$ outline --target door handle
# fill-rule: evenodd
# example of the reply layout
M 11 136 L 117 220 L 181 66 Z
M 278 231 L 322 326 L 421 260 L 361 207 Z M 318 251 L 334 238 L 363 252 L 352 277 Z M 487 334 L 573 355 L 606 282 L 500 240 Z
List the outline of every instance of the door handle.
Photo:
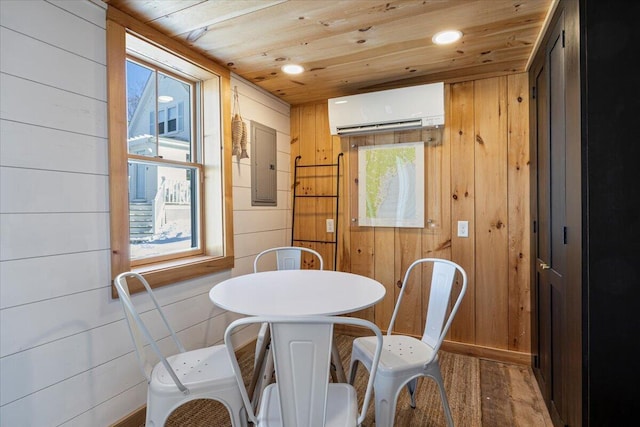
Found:
M 543 270 L 546 270 L 551 269 L 551 266 L 545 263 L 540 263 L 539 267 Z

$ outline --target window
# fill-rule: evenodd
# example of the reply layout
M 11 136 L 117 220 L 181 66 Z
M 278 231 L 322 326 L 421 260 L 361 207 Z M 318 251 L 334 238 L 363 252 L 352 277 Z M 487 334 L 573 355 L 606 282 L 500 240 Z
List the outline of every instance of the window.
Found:
M 229 116 L 229 97 L 222 96 L 229 87 L 229 75 L 227 71 L 150 29 L 143 38 L 116 22 L 110 21 L 108 27 L 109 122 L 112 276 L 131 270 L 141 272 L 153 287 L 173 283 L 233 266 L 230 177 L 225 171 L 230 169 L 230 138 L 220 118 Z
M 201 128 L 201 105 L 195 104 L 194 99 L 202 99 L 202 96 L 193 96 L 202 90 L 201 82 L 182 78 L 154 65 L 132 57 L 126 59 L 128 177 L 130 254 L 132 265 L 143 264 L 168 257 L 197 254 L 202 253 L 201 231 L 203 226 L 199 211 L 201 190 L 200 177 L 203 172 L 202 155 L 202 142 L 195 131 Z M 178 105 L 182 105 L 181 130 L 178 132 Z M 148 127 L 145 120 L 148 116 L 152 120 Z M 186 115 L 187 125 L 183 124 Z M 187 105 L 186 113 L 183 105 Z

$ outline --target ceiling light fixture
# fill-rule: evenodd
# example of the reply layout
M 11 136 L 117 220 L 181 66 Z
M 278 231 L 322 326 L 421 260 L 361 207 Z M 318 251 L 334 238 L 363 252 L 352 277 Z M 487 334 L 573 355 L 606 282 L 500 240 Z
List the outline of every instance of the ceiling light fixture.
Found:
M 455 30 L 445 30 L 447 31 L 442 31 L 435 34 L 432 38 L 433 43 L 440 45 L 445 44 L 449 44 L 458 41 L 463 35 L 461 31 Z
M 303 73 L 304 69 L 301 65 L 295 64 L 287 64 L 281 67 L 282 71 L 288 74 L 298 74 Z
M 171 96 L 165 95 L 161 95 L 159 96 L 158 97 L 158 102 L 163 103 L 167 103 L 172 102 L 174 98 Z

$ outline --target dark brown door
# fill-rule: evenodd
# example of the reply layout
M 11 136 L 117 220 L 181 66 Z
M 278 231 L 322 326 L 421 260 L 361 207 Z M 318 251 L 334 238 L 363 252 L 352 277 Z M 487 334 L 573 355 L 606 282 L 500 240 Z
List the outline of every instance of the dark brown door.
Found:
M 536 292 L 537 346 L 536 374 L 543 394 L 556 424 L 564 425 L 565 414 L 564 369 L 563 347 L 566 343 L 566 298 L 564 277 L 566 270 L 566 185 L 565 86 L 563 31 L 563 20 L 561 19 L 549 40 L 544 64 L 536 75 L 536 142 L 537 198 L 536 266 Z

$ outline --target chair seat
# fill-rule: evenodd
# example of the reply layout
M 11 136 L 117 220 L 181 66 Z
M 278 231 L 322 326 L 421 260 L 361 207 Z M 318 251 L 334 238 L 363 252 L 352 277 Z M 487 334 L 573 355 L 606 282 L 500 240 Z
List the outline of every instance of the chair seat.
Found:
M 378 368 L 377 376 L 392 376 L 399 371 L 406 372 L 414 370 L 417 372 L 423 372 L 424 368 L 436 355 L 432 347 L 420 340 L 410 336 L 396 335 L 383 335 L 383 347 Z M 375 351 L 376 341 L 375 337 L 359 337 L 354 340 L 353 345 L 353 358 L 363 361 L 371 358 Z M 366 353 L 367 357 L 360 357 Z
M 328 385 L 325 427 L 341 427 L 357 425 L 358 411 L 358 404 L 356 392 L 354 387 L 345 383 L 332 383 Z M 280 414 L 280 406 L 278 389 L 276 384 L 270 384 L 263 392 L 260 410 L 258 413 L 258 425 L 272 427 L 282 427 L 282 422 Z
M 215 383 L 216 389 L 225 388 L 236 389 L 237 385 L 228 353 L 224 345 L 217 345 L 176 354 L 167 358 L 179 379 L 189 389 L 191 394 L 207 390 Z M 175 383 L 165 367 L 162 363 L 158 363 L 153 369 L 150 387 L 157 393 L 167 392 L 175 394 L 176 387 Z

